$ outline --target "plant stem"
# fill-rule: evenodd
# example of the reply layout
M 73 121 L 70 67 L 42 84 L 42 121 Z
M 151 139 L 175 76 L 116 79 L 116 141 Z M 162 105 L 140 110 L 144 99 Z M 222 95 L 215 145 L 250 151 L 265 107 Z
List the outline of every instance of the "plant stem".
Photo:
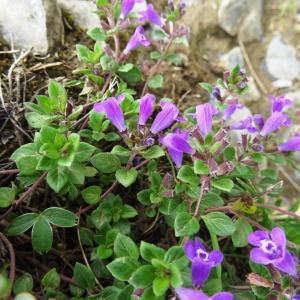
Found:
M 10 242 L 2 232 L 0 232 L 0 239 L 3 241 L 7 248 L 9 252 L 10 256 L 10 267 L 9 280 L 11 284 L 13 284 L 15 279 L 16 261 L 14 249 L 11 243 Z
M 255 205 L 259 207 L 262 207 L 263 208 L 275 210 L 282 213 L 283 214 L 290 216 L 297 219 L 300 219 L 300 215 L 299 215 L 294 212 L 288 211 L 279 207 L 275 206 L 276 205 L 272 205 L 266 204 L 256 203 Z
M 94 274 L 88 261 L 83 248 L 80 236 L 79 228 L 80 218 L 80 216 L 78 220 L 78 225 L 76 229 L 77 229 L 77 234 L 80 250 L 81 248 L 81 252 L 86 265 L 90 271 Z M 103 291 L 103 287 L 96 277 L 95 275 L 95 280 L 101 291 L 102 289 Z
M 19 173 L 19 170 L 17 169 L 12 169 L 8 170 L 0 170 L 0 175 L 5 174 L 5 175 L 8 174 L 15 174 Z
M 204 185 L 205 184 L 201 183 L 200 192 L 199 196 L 197 200 L 196 207 L 194 213 L 194 217 L 197 217 L 199 213 L 200 207 L 201 202 L 204 194 Z
M 16 208 L 32 194 L 38 187 L 43 181 L 47 174 L 47 172 L 45 172 L 39 177 L 27 191 L 22 194 L 20 198 L 15 201 L 11 206 L 4 214 L 0 216 L 0 220 L 4 219 L 8 214 Z

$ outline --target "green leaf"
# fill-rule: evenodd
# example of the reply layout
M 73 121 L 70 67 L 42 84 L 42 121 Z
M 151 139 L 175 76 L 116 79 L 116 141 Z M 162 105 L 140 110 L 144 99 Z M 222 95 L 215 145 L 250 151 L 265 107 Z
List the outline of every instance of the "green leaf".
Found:
M 64 113 L 67 101 L 67 93 L 64 87 L 59 83 L 53 80 L 50 80 L 48 87 L 48 91 L 50 99 L 54 102 L 56 106 L 61 113 Z
M 36 155 L 37 155 L 36 146 L 34 143 L 30 143 L 23 145 L 15 150 L 11 156 L 10 159 L 16 162 L 22 158 L 27 156 Z
M 49 186 L 57 193 L 59 193 L 61 189 L 65 186 L 68 181 L 68 174 L 65 170 L 64 168 L 56 168 L 49 171 L 46 179 Z
M 7 233 L 12 236 L 21 234 L 22 233 L 26 231 L 35 224 L 39 216 L 38 214 L 34 213 L 26 213 L 28 214 L 24 214 L 15 218 L 11 223 Z
M 139 251 L 134 241 L 130 238 L 120 233 L 119 233 L 116 238 L 114 242 L 114 252 L 117 257 L 122 257 L 126 256 L 130 257 L 134 259 L 138 259 L 139 255 Z
M 176 237 L 187 236 L 192 235 L 198 232 L 200 228 L 199 221 L 188 213 L 184 212 L 181 212 L 176 216 L 174 225 L 175 231 L 175 235 Z
M 233 161 L 235 157 L 235 148 L 233 147 L 227 147 L 226 149 L 225 147 L 223 154 L 224 152 L 224 158 L 229 161 Z
M 127 64 L 120 66 L 118 70 L 119 72 L 123 72 L 125 73 L 130 71 L 134 66 L 133 64 L 129 63 L 128 62 Z
M 96 28 L 91 28 L 87 31 L 87 35 L 93 39 L 95 41 L 105 41 L 106 37 L 107 37 L 105 33 L 101 31 L 100 27 L 94 27 Z
M 45 274 L 42 279 L 42 285 L 46 288 L 51 288 L 55 289 L 59 287 L 60 285 L 60 275 L 57 273 L 56 268 L 53 268 Z
M 53 144 L 54 141 L 56 136 L 58 133 L 57 129 L 54 128 L 50 126 L 44 125 L 41 129 L 39 133 L 39 138 L 42 143 L 49 143 Z
M 217 235 L 221 236 L 225 236 L 232 235 L 236 229 L 235 225 L 232 221 L 228 216 L 221 212 L 212 212 L 202 216 L 202 218 L 209 231 Z
M 170 267 L 171 274 L 170 277 L 170 281 L 171 285 L 175 288 L 179 288 L 183 283 L 180 270 L 179 269 L 177 265 L 173 264 Z
M 163 249 L 156 246 L 152 244 L 142 241 L 140 245 L 140 249 L 141 255 L 144 260 L 148 262 L 151 262 L 153 258 L 160 259 L 162 260 L 164 258 L 165 252 Z
M 136 181 L 138 175 L 138 171 L 134 168 L 132 168 L 128 170 L 124 169 L 119 169 L 117 170 L 115 175 L 118 182 L 122 184 L 124 187 L 128 187 Z
M 79 287 L 86 289 L 93 289 L 93 288 L 95 285 L 95 276 L 93 272 L 86 266 L 78 262 L 76 262 L 74 269 L 74 278 Z
M 123 205 L 123 207 L 121 209 L 121 217 L 122 219 L 126 219 L 135 217 L 138 213 L 135 208 L 134 208 L 131 206 L 127 205 Z
M 100 200 L 101 195 L 102 191 L 102 189 L 98 186 L 91 186 L 81 191 L 82 196 L 85 202 L 86 202 L 89 204 L 97 204 Z
M 155 145 L 145 151 L 142 151 L 141 154 L 145 159 L 153 159 L 161 157 L 165 155 L 165 153 L 163 149 L 159 146 L 157 145 Z
M 170 248 L 169 248 L 167 252 L 164 257 L 164 261 L 169 263 L 173 263 L 180 267 L 181 268 L 187 266 L 188 262 L 183 249 L 181 246 L 174 246 Z
M 11 292 L 12 283 L 10 281 L 4 274 L 0 273 L 0 297 L 3 299 L 9 299 L 9 296 Z
M 92 157 L 90 160 L 94 167 L 98 169 L 100 172 L 105 173 L 112 173 L 119 169 L 121 165 L 121 163 L 119 159 L 116 155 L 109 153 L 99 153 Z
M 118 145 L 116 145 L 116 147 L 115 145 L 111 151 L 111 153 L 117 155 L 121 157 L 124 157 L 129 158 L 131 153 L 130 150 L 122 146 Z
M 40 253 L 49 251 L 51 248 L 53 240 L 53 234 L 51 226 L 48 221 L 46 217 L 40 215 L 33 226 L 31 235 L 32 241 L 32 245 L 34 250 Z
M 212 186 L 216 188 L 223 191 L 230 192 L 232 189 L 234 185 L 233 181 L 231 179 L 225 178 L 220 178 L 222 179 L 217 179 L 212 181 Z
M 119 71 L 121 78 L 125 80 L 127 82 L 132 84 L 137 83 L 141 80 L 142 76 L 142 74 L 140 70 L 137 66 L 133 66 L 129 71 L 125 72 L 121 72 Z
M 139 266 L 139 264 L 137 260 L 130 257 L 121 257 L 116 259 L 110 263 L 106 266 L 107 268 L 116 279 L 123 281 L 128 280 L 131 276 L 136 270 Z
M 200 182 L 199 178 L 194 173 L 194 171 L 192 167 L 185 165 L 181 167 L 178 173 L 177 178 L 186 183 L 188 183 L 192 185 L 198 185 Z
M 153 281 L 155 277 L 155 270 L 153 266 L 151 265 L 146 265 L 138 268 L 132 275 L 129 280 L 129 283 L 135 287 L 136 288 L 145 288 L 152 284 Z
M 51 122 L 63 119 L 63 116 L 61 115 L 54 115 L 50 116 L 48 115 L 44 115 L 34 112 L 27 112 L 29 113 L 25 113 L 25 117 L 29 125 L 34 128 L 40 128 L 44 125 L 47 124 L 51 124 Z
M 59 227 L 72 227 L 76 226 L 77 222 L 77 217 L 74 213 L 62 208 L 58 207 L 50 207 L 43 211 L 41 215 L 45 217 L 50 223 Z
M 155 295 L 156 296 L 158 297 L 164 294 L 166 294 L 165 293 L 169 287 L 169 280 L 168 278 L 160 277 L 156 277 L 153 282 L 153 291 Z
M 194 161 L 194 173 L 198 175 L 210 174 L 210 170 L 208 166 L 201 160 L 198 160 Z
M 164 79 L 162 75 L 158 74 L 154 76 L 149 80 L 148 85 L 150 88 L 155 89 L 162 88 L 164 84 Z
M 14 293 L 17 294 L 25 292 L 31 292 L 33 288 L 33 280 L 32 276 L 28 273 L 24 273 L 22 276 L 18 277 L 14 284 L 13 289 Z
M 77 150 L 75 156 L 75 160 L 78 162 L 84 162 L 88 160 L 92 156 L 96 149 L 97 148 L 89 144 L 84 142 L 80 142 Z
M 224 202 L 221 196 L 216 193 L 212 192 L 209 192 L 205 194 L 201 202 L 201 208 L 205 209 L 213 207 L 220 207 L 224 205 Z
M 213 87 L 212 85 L 208 83 L 203 82 L 198 84 L 200 85 L 200 86 L 209 93 L 212 93 L 213 91 Z
M 13 202 L 15 198 L 15 189 L 7 187 L 0 187 L 0 206 L 1 208 L 5 208 L 11 205 Z
M 235 247 L 246 247 L 248 244 L 248 236 L 252 231 L 252 227 L 243 219 L 238 219 L 235 223 L 236 230 L 234 232 L 232 236 L 232 240 Z

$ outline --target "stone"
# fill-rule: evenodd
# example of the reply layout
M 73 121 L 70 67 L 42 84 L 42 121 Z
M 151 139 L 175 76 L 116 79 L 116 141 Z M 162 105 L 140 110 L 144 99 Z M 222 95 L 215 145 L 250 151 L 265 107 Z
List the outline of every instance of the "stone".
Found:
M 300 74 L 300 62 L 297 57 L 297 50 L 293 46 L 285 44 L 282 40 L 280 36 L 276 36 L 272 38 L 272 39 L 267 49 L 265 61 L 266 65 L 266 69 L 273 79 L 292 80 L 296 79 Z
M 262 29 L 261 20 L 263 9 L 263 0 L 222 0 L 221 4 L 218 11 L 218 19 L 220 27 L 228 33 L 229 35 L 234 36 L 238 35 L 241 40 L 245 42 L 249 42 L 262 39 Z
M 227 53 L 223 54 L 220 58 L 220 60 L 219 65 L 225 70 L 230 70 L 236 66 L 238 63 L 242 68 L 244 65 L 244 61 L 242 53 L 240 47 L 235 47 L 232 49 Z
M 283 79 L 279 79 L 277 80 L 272 82 L 272 86 L 277 89 L 286 88 L 288 88 L 292 86 L 293 82 L 290 80 Z
M 60 43 L 62 39 L 63 29 L 61 14 L 61 12 L 57 4 L 56 0 L 5 0 L 0 0 L 0 36 L 3 41 L 10 45 L 12 41 L 16 49 L 29 49 L 33 48 L 33 52 L 40 54 L 45 54 L 50 50 L 54 48 L 56 44 Z
M 58 3 L 61 8 L 65 14 L 70 16 L 72 21 L 74 25 L 83 30 L 85 30 L 96 27 L 99 27 L 100 25 L 99 17 L 94 13 L 98 10 L 96 4 L 91 1 L 79 0 L 58 0 Z
M 191 42 L 197 44 L 208 36 L 215 33 L 219 32 L 217 13 L 217 0 L 189 0 L 188 2 L 184 2 L 187 4 L 186 13 L 183 17 L 182 21 L 190 30 L 192 35 Z

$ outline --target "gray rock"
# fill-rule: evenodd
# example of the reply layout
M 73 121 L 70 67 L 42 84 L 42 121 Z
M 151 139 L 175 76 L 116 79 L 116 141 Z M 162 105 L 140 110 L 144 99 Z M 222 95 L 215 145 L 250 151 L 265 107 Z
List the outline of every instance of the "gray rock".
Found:
M 229 70 L 233 68 L 238 64 L 242 67 L 244 66 L 244 61 L 242 53 L 240 47 L 234 47 L 234 48 L 229 51 L 229 52 L 225 54 L 220 57 L 220 67 L 224 68 L 224 70 Z
M 282 40 L 280 36 L 275 36 L 271 41 L 268 47 L 265 60 L 267 70 L 270 75 L 275 79 L 289 80 L 292 81 L 300 75 L 300 62 L 297 57 L 297 51 L 293 46 L 285 44 Z
M 263 0 L 222 0 L 221 4 L 218 11 L 218 15 L 219 25 L 229 34 L 233 36 L 238 35 L 240 39 L 246 42 L 250 42 L 256 40 L 260 40 L 262 36 L 262 32 L 261 19 L 263 8 Z
M 55 0 L 12 0 L 0 0 L 0 38 L 10 45 L 12 40 L 15 48 L 24 49 L 28 49 L 33 48 L 34 53 L 45 54 L 50 50 L 58 43 L 62 40 L 63 28 L 61 17 L 61 12 Z
M 58 0 L 58 2 L 64 13 L 71 16 L 73 23 L 79 28 L 84 30 L 96 27 L 100 25 L 99 18 L 94 12 L 96 12 L 97 8 L 96 4 L 91 1 L 79 0 Z
M 196 44 L 200 41 L 204 39 L 209 35 L 218 32 L 219 28 L 218 24 L 217 11 L 217 0 L 190 0 L 186 3 L 187 5 L 186 13 L 183 17 L 183 23 L 189 27 L 191 31 L 192 35 L 191 42 Z

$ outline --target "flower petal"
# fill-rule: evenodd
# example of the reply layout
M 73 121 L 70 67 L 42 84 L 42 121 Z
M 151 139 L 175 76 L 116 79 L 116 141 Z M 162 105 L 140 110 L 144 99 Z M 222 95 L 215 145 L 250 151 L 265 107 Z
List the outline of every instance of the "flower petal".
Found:
M 135 31 L 134 33 L 129 40 L 124 50 L 123 51 L 125 55 L 127 55 L 133 50 L 142 45 L 146 47 L 150 45 L 152 43 L 148 39 L 144 34 L 144 29 L 142 26 L 138 26 Z
M 192 274 L 192 281 L 193 285 L 199 285 L 201 286 L 207 279 L 209 275 L 213 265 L 203 262 L 203 260 L 198 258 L 195 258 L 192 262 L 191 272 Z
M 277 130 L 282 126 L 288 126 L 290 125 L 290 121 L 287 115 L 277 111 L 275 111 L 266 121 L 261 131 L 261 135 L 264 136 L 266 136 L 273 132 Z
M 168 102 L 161 104 L 162 108 L 163 109 L 159 112 L 154 120 L 152 125 L 150 129 L 151 133 L 156 134 L 161 131 L 169 127 L 173 124 L 179 113 L 179 110 L 175 104 Z
M 104 106 L 103 107 L 103 102 L 98 102 L 100 103 L 95 103 L 93 107 L 94 110 L 99 113 L 105 113 Z
M 201 105 L 196 106 L 196 117 L 200 133 L 203 139 L 211 132 L 212 128 L 213 117 L 217 112 L 216 108 L 211 104 L 210 103 L 206 103 Z
M 105 111 L 107 117 L 120 132 L 122 132 L 126 130 L 125 122 L 123 113 L 122 109 L 121 109 L 118 101 L 114 98 L 109 98 L 103 102 L 104 111 Z
M 281 271 L 286 273 L 292 276 L 296 276 L 297 274 L 297 270 L 295 261 L 292 255 L 289 251 L 285 251 L 285 256 L 282 261 L 274 263 L 273 265 L 278 269 Z
M 292 138 L 284 143 L 280 145 L 279 145 L 278 149 L 281 151 L 300 151 L 300 136 L 296 136 Z
M 124 0 L 122 1 L 121 12 L 120 17 L 123 18 L 125 18 L 130 12 L 134 7 L 135 3 L 135 0 Z
M 234 300 L 234 297 L 232 293 L 228 292 L 222 292 L 218 293 L 211 297 L 210 300 Z
M 155 96 L 149 93 L 147 94 L 141 98 L 140 102 L 139 121 L 139 125 L 145 125 L 147 121 L 153 113 L 155 101 Z
M 272 229 L 271 234 L 270 233 L 273 242 L 278 246 L 280 246 L 285 252 L 286 246 L 286 238 L 285 233 L 281 228 L 277 227 L 276 227 Z
M 176 288 L 175 291 L 180 300 L 207 300 L 210 298 L 202 292 L 194 289 L 188 288 Z
M 196 251 L 197 249 L 194 241 L 190 240 L 189 240 L 184 244 L 184 248 L 185 254 L 190 261 L 191 259 L 191 261 L 196 257 L 197 253 Z
M 168 151 L 177 168 L 180 168 L 182 165 L 183 157 L 183 153 L 184 152 L 175 150 L 172 148 L 168 148 Z
M 273 262 L 262 249 L 258 248 L 255 248 L 250 251 L 250 259 L 254 262 L 258 264 L 262 264 L 265 265 L 269 264 Z
M 159 15 L 154 8 L 155 7 L 151 4 L 150 3 L 147 7 L 146 11 L 141 12 L 139 16 L 139 21 L 142 22 L 146 22 L 148 21 L 152 23 L 161 27 L 163 26 L 163 22 Z
M 258 230 L 253 232 L 248 235 L 248 240 L 249 244 L 253 245 L 254 246 L 260 246 L 262 240 L 269 239 L 269 233 L 266 231 Z
M 209 255 L 209 261 L 213 263 L 213 267 L 220 264 L 223 261 L 224 257 L 223 253 L 221 251 L 217 250 L 213 250 Z

